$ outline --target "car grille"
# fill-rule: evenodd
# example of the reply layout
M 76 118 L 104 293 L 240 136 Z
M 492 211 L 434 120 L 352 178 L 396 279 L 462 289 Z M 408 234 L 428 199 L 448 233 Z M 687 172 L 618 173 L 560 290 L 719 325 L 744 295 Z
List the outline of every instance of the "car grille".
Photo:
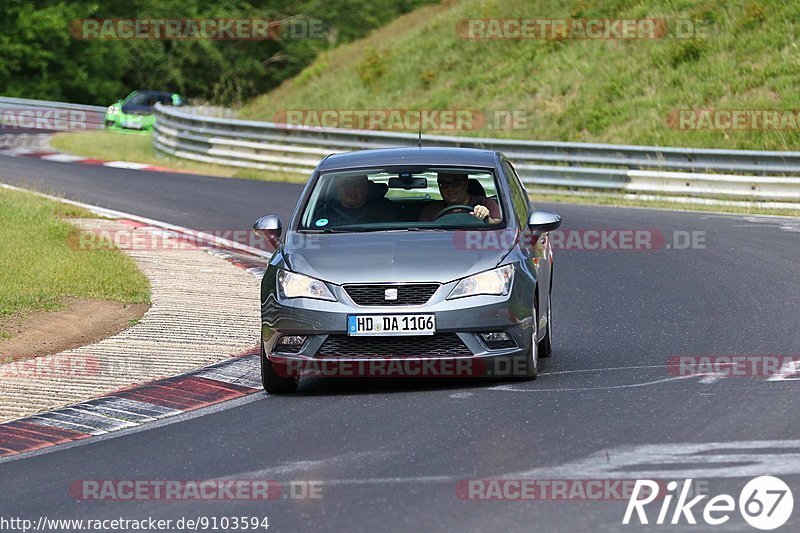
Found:
M 474 355 L 456 334 L 450 334 L 439 334 L 424 336 L 368 337 L 353 337 L 342 335 L 329 335 L 317 352 L 317 357 L 359 358 L 414 357 L 466 357 Z
M 440 285 L 436 283 L 419 283 L 417 284 L 380 284 L 358 285 L 344 285 L 344 288 L 349 296 L 357 305 L 367 306 L 421 305 L 426 303 L 434 294 Z M 385 291 L 388 289 L 396 289 L 398 293 L 396 300 L 385 300 Z

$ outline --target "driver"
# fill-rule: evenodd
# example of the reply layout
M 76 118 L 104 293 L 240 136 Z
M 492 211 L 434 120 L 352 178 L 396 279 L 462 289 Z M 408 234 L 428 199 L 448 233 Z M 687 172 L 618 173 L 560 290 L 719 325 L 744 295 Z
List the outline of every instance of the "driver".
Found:
M 443 200 L 433 202 L 425 207 L 420 214 L 420 221 L 427 222 L 434 221 L 441 210 L 447 207 L 457 205 L 465 205 L 474 208 L 469 214 L 490 224 L 497 224 L 501 222 L 500 208 L 496 201 L 482 196 L 471 195 L 467 192 L 468 186 L 468 175 L 461 173 L 439 172 L 437 176 L 437 182 Z

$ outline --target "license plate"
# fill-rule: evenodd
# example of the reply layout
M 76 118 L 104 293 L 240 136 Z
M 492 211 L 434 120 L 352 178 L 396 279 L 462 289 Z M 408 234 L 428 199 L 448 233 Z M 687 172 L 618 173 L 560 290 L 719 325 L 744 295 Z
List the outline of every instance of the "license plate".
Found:
M 353 336 L 430 335 L 435 334 L 435 314 L 396 314 L 394 315 L 348 315 L 348 335 Z

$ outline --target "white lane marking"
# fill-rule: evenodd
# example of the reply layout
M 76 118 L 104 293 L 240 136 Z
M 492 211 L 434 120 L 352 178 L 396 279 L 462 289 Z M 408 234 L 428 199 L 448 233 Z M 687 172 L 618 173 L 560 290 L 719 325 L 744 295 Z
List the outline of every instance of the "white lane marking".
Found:
M 157 419 L 143 414 L 110 407 L 101 403 L 96 403 L 91 405 L 87 404 L 80 404 L 74 407 L 87 410 L 91 412 L 114 418 L 118 418 L 138 424 L 155 421 Z
M 82 425 L 68 420 L 54 416 L 52 413 L 43 413 L 43 414 L 23 419 L 27 422 L 63 429 L 67 429 L 81 433 L 93 435 L 100 435 L 107 434 L 108 432 L 91 427 Z
M 699 383 L 704 384 L 712 384 L 721 379 L 725 377 L 723 374 L 715 373 L 711 373 L 699 380 Z
M 501 385 L 487 388 L 489 390 L 511 392 L 534 393 L 561 392 L 567 392 L 621 389 L 649 386 L 673 381 L 686 379 L 703 376 L 707 376 L 707 374 L 693 374 L 695 375 L 679 376 L 638 383 L 594 387 L 574 388 L 540 389 L 524 389 L 518 388 L 514 385 Z
M 262 389 L 262 384 L 260 370 L 260 362 L 258 356 L 244 356 L 201 371 L 195 374 L 196 376 L 253 389 Z
M 86 209 L 102 217 L 114 219 L 127 219 L 163 229 L 177 232 L 212 243 L 224 248 L 232 248 L 249 254 L 268 259 L 272 257 L 273 253 L 217 236 L 156 220 L 120 211 L 104 208 L 94 205 L 58 197 L 27 189 L 6 184 L 0 182 L 0 188 L 28 193 L 62 203 Z
M 474 395 L 474 393 L 470 392 L 458 392 L 453 394 L 452 395 L 451 393 L 450 398 L 457 399 L 463 399 L 468 398 Z
M 152 422 L 161 418 L 183 412 L 178 410 L 146 402 L 113 396 L 107 396 L 77 404 L 69 408 L 83 412 L 115 419 L 120 419 L 131 423 L 131 427 L 148 422 Z M 124 428 L 114 428 L 115 431 Z
M 338 468 L 348 469 L 354 465 L 362 465 L 371 460 L 381 463 L 388 463 L 400 453 L 396 451 L 352 451 L 318 459 L 312 459 L 284 462 L 261 469 L 244 471 L 216 478 L 215 481 L 221 481 L 233 479 L 265 479 L 273 476 L 284 475 L 297 475 L 303 473 L 321 474 L 323 469 Z
M 10 156 L 15 157 L 13 156 L 26 155 L 34 152 L 34 149 L 22 148 L 9 148 L 2 151 L 3 155 Z
M 57 412 L 61 414 L 74 415 L 82 424 L 109 432 L 136 426 L 138 424 L 121 418 L 109 416 L 110 415 L 77 405 L 72 407 L 58 410 Z
M 601 450 L 586 457 L 560 465 L 505 474 L 501 477 L 520 479 L 640 479 L 644 478 L 670 479 L 753 477 L 767 474 L 774 475 L 800 474 L 800 440 L 775 440 L 771 441 L 736 441 L 728 442 L 627 445 Z
M 585 369 L 581 369 L 558 371 L 545 372 L 540 374 L 540 376 L 549 375 L 592 372 L 638 369 L 665 369 L 674 366 L 680 366 L 678 365 L 668 365 L 650 365 L 632 366 L 612 367 L 608 367 Z
M 90 406 L 96 404 L 108 408 L 121 411 L 127 411 L 135 414 L 157 419 L 178 414 L 184 412 L 179 410 L 146 402 L 114 396 L 110 396 L 92 400 L 79 405 L 86 406 Z
M 43 413 L 39 413 L 38 417 L 64 422 L 79 426 L 93 429 L 97 431 L 108 432 L 135 426 L 135 424 L 117 419 L 113 419 L 96 413 L 91 413 L 85 410 L 76 409 L 77 405 Z
M 451 476 L 443 475 L 441 476 L 396 477 L 378 478 L 344 479 L 326 479 L 322 480 L 323 486 L 344 485 L 376 485 L 389 484 L 412 483 L 438 483 L 447 482 L 454 483 L 464 478 L 464 476 Z
M 747 441 L 629 445 L 601 450 L 577 460 L 558 465 L 505 473 L 498 475 L 482 475 L 481 478 L 516 479 L 676 479 L 707 479 L 753 477 L 763 475 L 787 475 L 800 473 L 800 440 L 779 440 L 775 441 Z M 319 469 L 346 459 L 355 459 L 364 454 L 345 454 L 334 458 L 278 465 L 259 470 L 243 472 L 217 479 L 263 479 L 271 476 L 309 472 L 319 474 Z M 462 474 L 375 478 L 324 478 L 324 485 L 372 485 L 414 483 L 454 483 L 469 477 Z
M 42 156 L 40 159 L 45 160 L 59 162 L 73 162 L 82 161 L 88 158 L 70 154 L 60 153 Z
M 778 373 L 768 378 L 767 381 L 773 382 L 778 381 L 789 381 L 800 380 L 800 360 L 796 360 L 792 361 L 786 361 Z
M 123 161 L 111 161 L 102 164 L 104 166 L 116 168 L 130 169 L 139 170 L 146 169 L 152 165 L 146 164 L 138 163 Z
M 539 374 L 540 376 L 551 375 L 576 373 L 597 372 L 642 369 L 666 369 L 678 367 L 682 367 L 680 363 L 675 364 L 651 365 L 626 366 L 616 367 L 605 367 L 586 369 L 580 369 L 557 371 L 553 371 L 543 372 Z M 731 366 L 735 363 L 720 363 L 719 366 Z M 706 374 L 699 373 L 693 375 L 704 375 Z
M 61 451 L 75 447 L 146 431 L 190 420 L 229 409 L 237 408 L 254 402 L 269 399 L 266 394 L 251 394 L 188 412 L 178 411 L 153 422 L 109 433 L 94 433 L 92 437 L 68 442 L 55 446 L 51 446 L 7 456 L 0 458 L 0 464 L 26 459 L 32 457 Z M 26 418 L 25 421 L 45 426 L 50 426 L 88 433 L 88 431 L 74 427 L 67 427 L 67 424 L 61 425 L 56 421 L 40 420 L 33 418 Z

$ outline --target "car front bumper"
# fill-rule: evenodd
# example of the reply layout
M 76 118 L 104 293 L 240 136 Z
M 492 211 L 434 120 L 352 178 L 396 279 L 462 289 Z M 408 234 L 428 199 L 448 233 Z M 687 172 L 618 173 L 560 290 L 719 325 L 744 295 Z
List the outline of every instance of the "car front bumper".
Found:
M 464 377 L 473 376 L 512 377 L 518 372 L 524 375 L 524 366 L 532 341 L 532 306 L 533 285 L 514 281 L 510 294 L 503 296 L 483 295 L 447 300 L 452 284 L 444 284 L 426 305 L 406 306 L 357 306 L 340 287 L 335 287 L 336 302 L 306 299 L 279 299 L 272 293 L 262 304 L 262 338 L 265 354 L 274 364 L 287 366 L 292 373 L 338 376 L 419 376 Z M 375 315 L 379 314 L 434 314 L 436 319 L 436 334 L 427 336 L 347 336 L 348 315 Z M 502 343 L 487 342 L 480 333 L 503 332 L 510 336 L 510 340 Z M 300 346 L 287 347 L 278 343 L 283 336 L 305 336 L 305 342 Z

